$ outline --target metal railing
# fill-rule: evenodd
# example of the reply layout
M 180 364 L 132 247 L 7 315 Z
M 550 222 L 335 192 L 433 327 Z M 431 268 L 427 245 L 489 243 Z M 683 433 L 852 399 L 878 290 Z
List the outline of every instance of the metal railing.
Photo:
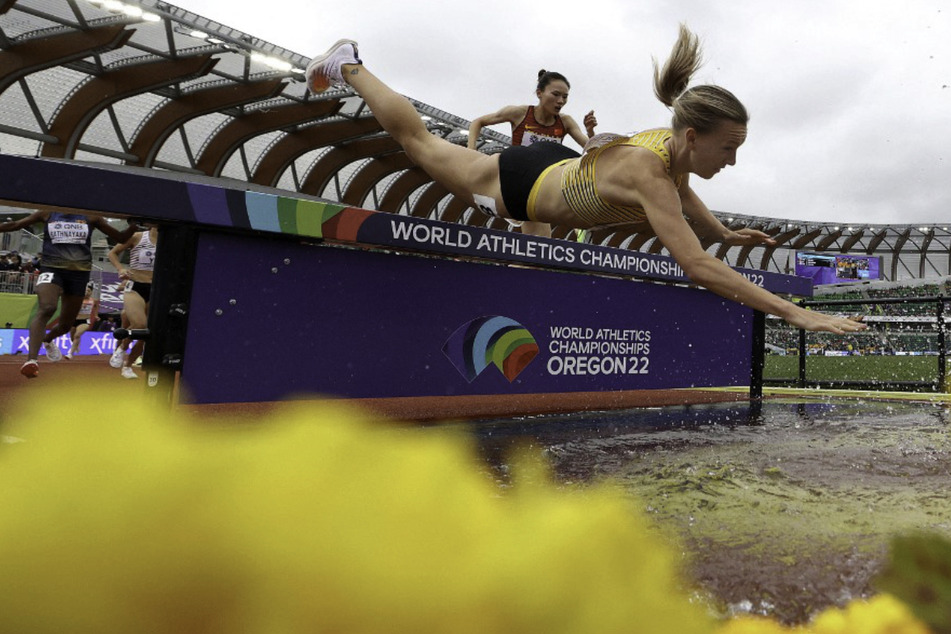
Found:
M 32 273 L 17 271 L 0 271 L 0 293 L 33 294 L 36 275 Z
M 915 332 L 925 337 L 935 337 L 935 347 L 927 353 L 937 357 L 937 368 L 934 378 L 929 380 L 889 380 L 885 379 L 861 380 L 840 379 L 832 380 L 809 380 L 807 364 L 808 351 L 807 332 L 799 328 L 798 337 L 799 372 L 795 383 L 796 387 L 841 388 L 909 391 L 927 391 L 942 392 L 947 389 L 947 339 L 948 319 L 945 315 L 945 304 L 951 302 L 951 298 L 943 296 L 927 297 L 874 299 L 810 300 L 799 303 L 805 308 L 818 308 L 901 305 L 906 306 L 931 306 L 933 310 L 915 311 L 917 316 L 897 315 L 879 315 L 866 317 L 870 325 L 899 325 L 910 324 L 922 329 Z M 770 379 L 769 382 L 790 383 L 785 380 Z M 882 334 L 883 338 L 887 339 L 887 334 Z

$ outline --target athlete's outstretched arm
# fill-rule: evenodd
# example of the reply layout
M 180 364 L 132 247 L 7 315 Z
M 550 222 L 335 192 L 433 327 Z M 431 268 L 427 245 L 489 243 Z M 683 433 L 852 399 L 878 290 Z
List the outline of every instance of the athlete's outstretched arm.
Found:
M 794 326 L 810 330 L 827 331 L 840 334 L 864 330 L 866 326 L 854 320 L 806 310 L 757 286 L 716 258 L 704 251 L 696 235 L 685 219 L 678 192 L 664 170 L 658 168 L 657 173 L 637 175 L 636 182 L 638 196 L 647 214 L 648 221 L 658 237 L 687 275 L 692 281 L 723 297 L 740 303 L 762 312 L 777 315 Z
M 36 223 L 45 221 L 51 212 L 47 211 L 36 211 L 20 219 L 0 223 L 0 232 L 8 232 L 26 228 Z
M 692 221 L 694 231 L 698 236 L 710 238 L 728 244 L 738 246 L 762 244 L 774 245 L 775 241 L 766 233 L 751 229 L 731 230 L 726 227 L 714 216 L 703 202 L 689 186 L 689 175 L 685 175 L 679 191 L 683 213 Z
M 508 123 L 514 127 L 519 123 L 528 106 L 509 105 L 502 108 L 495 112 L 481 116 L 472 121 L 469 128 L 469 134 L 467 143 L 468 149 L 476 149 L 479 135 L 484 127 L 504 123 Z

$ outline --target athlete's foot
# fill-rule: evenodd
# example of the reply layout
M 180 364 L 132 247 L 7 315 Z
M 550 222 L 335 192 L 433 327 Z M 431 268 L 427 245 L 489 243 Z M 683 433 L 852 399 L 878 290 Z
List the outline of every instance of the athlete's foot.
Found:
M 363 64 L 358 55 L 357 42 L 347 39 L 342 39 L 337 42 L 325 53 L 314 58 L 308 65 L 305 74 L 308 88 L 312 94 L 319 94 L 334 86 L 346 85 L 342 72 L 342 66 L 346 64 L 357 65 Z
M 31 359 L 23 364 L 20 369 L 21 374 L 22 374 L 29 379 L 38 377 L 38 364 L 37 360 Z
M 112 367 L 117 369 L 122 367 L 124 362 L 125 356 L 125 352 L 122 348 L 117 346 L 114 351 L 110 357 L 109 364 Z
M 131 367 L 127 366 L 123 366 L 121 369 L 120 374 L 124 379 L 138 379 L 139 377 Z
M 58 362 L 62 360 L 63 354 L 61 350 L 55 340 L 50 342 L 45 342 L 47 360 L 51 362 Z

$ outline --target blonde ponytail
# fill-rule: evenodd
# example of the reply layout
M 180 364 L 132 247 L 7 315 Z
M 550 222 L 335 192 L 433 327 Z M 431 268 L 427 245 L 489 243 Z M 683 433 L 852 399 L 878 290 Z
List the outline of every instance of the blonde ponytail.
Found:
M 724 120 L 746 125 L 750 118 L 743 104 L 729 91 L 714 85 L 704 85 L 688 88 L 690 79 L 703 63 L 699 38 L 681 23 L 677 40 L 668 59 L 660 70 L 655 58 L 654 63 L 654 93 L 660 101 L 673 110 L 672 129 L 681 130 L 690 127 L 701 133 L 712 131 Z
M 668 107 L 673 107 L 675 99 L 685 91 L 693 74 L 697 71 L 702 64 L 702 57 L 699 39 L 695 34 L 691 33 L 684 23 L 680 23 L 679 34 L 669 57 L 660 70 L 656 58 L 653 59 L 654 75 L 654 92 L 658 99 Z

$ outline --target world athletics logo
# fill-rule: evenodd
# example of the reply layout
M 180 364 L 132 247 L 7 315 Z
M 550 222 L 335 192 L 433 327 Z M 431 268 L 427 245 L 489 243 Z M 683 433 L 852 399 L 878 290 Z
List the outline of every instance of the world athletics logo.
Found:
M 539 349 L 534 337 L 524 326 L 509 318 L 502 316 L 485 316 L 466 323 L 459 327 L 448 339 L 442 349 L 445 355 L 467 381 L 471 383 L 490 363 L 494 364 L 511 383 L 518 376 L 538 354 Z

